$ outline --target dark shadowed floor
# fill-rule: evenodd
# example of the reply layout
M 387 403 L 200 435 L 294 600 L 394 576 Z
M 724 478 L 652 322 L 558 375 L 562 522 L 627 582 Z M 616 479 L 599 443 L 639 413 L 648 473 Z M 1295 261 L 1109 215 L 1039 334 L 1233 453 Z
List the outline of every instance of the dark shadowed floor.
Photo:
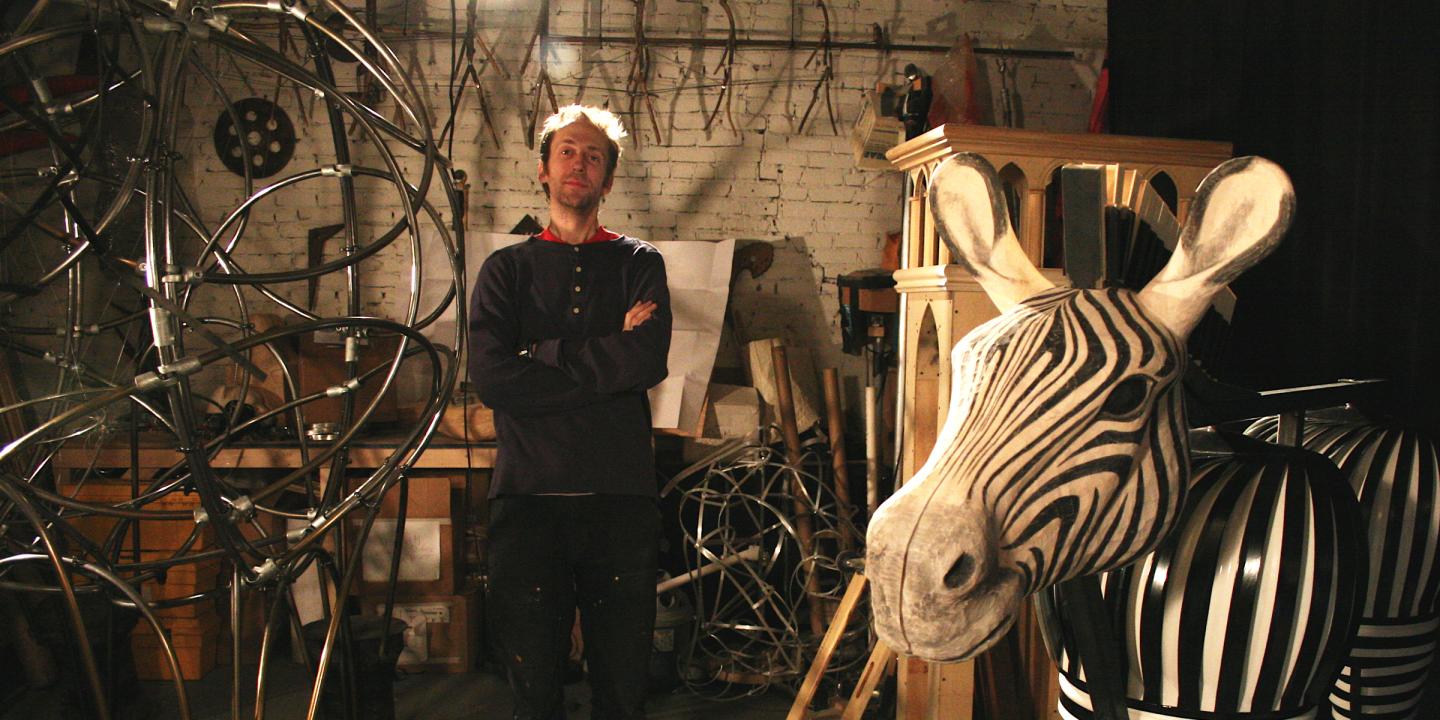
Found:
M 460 674 L 416 674 L 400 676 L 393 684 L 394 720 L 509 720 L 512 711 L 509 691 L 502 676 L 483 671 Z M 653 694 L 648 704 L 650 720 L 776 720 L 786 717 L 791 697 L 778 691 L 731 700 L 712 700 L 680 689 L 674 692 Z M 66 701 L 77 694 L 73 687 L 59 683 L 48 688 L 13 691 L 0 708 L 0 717 L 9 720 L 73 720 L 94 717 L 93 713 Z M 286 661 L 277 663 L 268 681 L 266 720 L 305 720 L 310 696 L 308 679 L 300 666 Z M 169 720 L 183 717 L 173 684 L 165 682 L 140 682 L 133 687 L 134 693 L 114 715 L 114 720 Z M 186 683 L 191 717 L 195 720 L 225 720 L 232 717 L 230 671 L 220 666 L 201 680 Z M 588 689 L 583 682 L 567 686 L 567 720 L 589 720 Z M 254 718 L 253 696 L 254 668 L 243 674 L 244 697 L 239 717 Z M 356 720 L 390 717 L 371 705 L 372 714 L 360 714 Z

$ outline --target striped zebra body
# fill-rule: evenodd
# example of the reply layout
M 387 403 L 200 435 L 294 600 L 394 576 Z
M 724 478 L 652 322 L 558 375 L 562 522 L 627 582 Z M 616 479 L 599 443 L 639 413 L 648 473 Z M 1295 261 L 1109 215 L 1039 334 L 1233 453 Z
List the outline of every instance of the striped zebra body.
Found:
M 1132 717 L 1225 718 L 1313 718 L 1342 662 L 1358 622 L 1366 556 L 1351 540 L 1364 532 L 1361 512 L 1343 479 L 1326 457 L 1301 450 L 1252 443 L 1236 455 L 1196 459 L 1193 485 L 1176 530 L 1151 554 L 1102 578 L 1102 589 L 1128 663 L 1127 701 Z M 1050 595 L 1041 595 L 1041 626 L 1062 675 L 1061 715 L 1081 720 L 1090 718 L 1083 659 L 1075 657 L 1065 617 Z
M 1064 720 L 1090 720 L 1093 716 L 1093 707 L 1089 693 L 1072 683 L 1062 674 L 1059 679 L 1060 696 L 1057 708 L 1059 716 Z M 1213 713 L 1196 713 L 1177 708 L 1146 709 L 1134 707 L 1128 707 L 1128 720 L 1217 720 Z M 1279 713 L 1259 716 L 1257 720 L 1314 720 L 1320 718 L 1317 707 L 1313 706 L 1307 710 L 1297 713 Z
M 1417 717 L 1434 657 L 1440 586 L 1440 461 L 1435 442 L 1416 432 L 1340 414 L 1316 417 L 1306 424 L 1303 446 L 1331 458 L 1347 479 L 1368 518 L 1370 564 L 1362 623 L 1349 660 L 1329 695 L 1335 718 L 1405 719 Z M 1246 433 L 1270 441 L 1278 435 L 1278 419 L 1266 418 L 1253 424 Z
M 867 533 L 866 563 L 875 628 L 881 641 L 900 652 L 939 661 L 970 659 L 1002 638 L 1024 598 L 1059 581 L 1116 567 L 1153 548 L 1168 532 L 1181 505 L 1187 481 L 1186 425 L 1179 380 L 1185 363 L 1184 342 L 1218 291 L 1277 245 L 1293 213 L 1293 192 L 1283 170 L 1260 158 L 1238 158 L 1222 164 L 1201 183 L 1168 264 L 1141 291 L 1056 289 L 1030 262 L 1015 239 L 995 169 L 979 156 L 960 154 L 944 160 L 930 177 L 929 200 L 936 229 L 958 264 L 969 271 L 1002 313 L 971 331 L 953 348 L 950 410 L 927 461 L 872 517 Z

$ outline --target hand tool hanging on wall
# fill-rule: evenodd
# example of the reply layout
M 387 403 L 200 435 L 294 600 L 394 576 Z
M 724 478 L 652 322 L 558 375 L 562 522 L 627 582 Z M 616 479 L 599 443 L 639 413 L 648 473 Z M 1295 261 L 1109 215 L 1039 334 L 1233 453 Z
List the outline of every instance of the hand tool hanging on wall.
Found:
M 821 9 L 823 16 L 823 28 L 821 45 L 814 50 L 804 66 L 808 67 L 818 56 L 823 66 L 822 73 L 814 88 L 810 102 L 798 125 L 798 132 L 803 134 L 808 119 L 823 91 L 826 108 L 833 134 L 838 134 L 838 129 L 830 96 L 831 82 L 833 75 L 833 56 L 831 44 L 832 40 L 828 8 L 822 0 L 817 0 L 817 6 Z
M 726 111 L 726 117 L 733 131 L 738 130 L 731 113 L 731 101 L 732 95 L 730 88 L 733 78 L 733 70 L 736 54 L 736 22 L 734 14 L 728 0 L 719 0 L 721 7 L 725 11 L 729 25 L 726 47 L 716 68 L 717 73 L 723 69 L 723 77 L 720 92 L 716 100 L 716 104 L 707 117 L 704 129 L 706 133 L 710 132 L 713 123 L 722 105 Z
M 281 15 L 279 21 L 279 31 L 277 45 L 278 52 L 283 56 L 289 57 L 293 53 L 299 56 L 299 62 L 303 64 L 304 54 L 291 35 L 289 16 Z M 299 114 L 304 125 L 308 127 L 310 123 L 309 114 L 298 84 L 291 81 L 290 85 L 295 99 L 295 109 Z M 277 102 L 283 86 L 288 80 L 282 75 L 277 74 L 274 96 Z M 311 99 L 315 98 L 312 92 Z
M 453 147 L 452 133 L 456 122 L 456 110 L 464 97 L 467 81 L 474 88 L 483 122 L 496 146 L 501 145 L 489 105 L 488 98 L 480 79 L 481 74 L 493 64 L 505 79 L 510 79 L 510 73 L 478 32 L 477 9 L 477 0 L 470 0 L 467 4 L 467 21 L 462 50 L 451 69 L 453 95 L 450 102 L 451 114 L 438 137 L 437 144 L 444 145 L 448 139 Z M 476 45 L 485 55 L 485 64 L 478 70 L 475 64 Z M 459 64 L 465 62 L 465 68 L 461 72 Z
M 355 69 L 357 90 L 346 94 L 372 108 L 378 104 L 384 90 L 367 70 L 364 63 L 358 63 Z M 376 0 L 365 0 L 365 25 L 377 33 L 381 31 Z M 367 41 L 360 49 L 372 65 L 379 59 L 373 46 Z M 365 137 L 359 122 L 349 126 L 349 138 L 354 139 Z M 350 25 L 350 21 L 345 21 L 346 26 Z
M 635 36 L 632 60 L 627 85 L 626 92 L 629 97 L 629 115 L 633 117 L 638 114 L 637 102 L 643 99 L 652 127 L 656 144 L 664 144 L 649 87 L 650 63 L 649 52 L 644 29 L 645 0 L 635 0 L 635 15 L 634 20 Z M 632 134 L 632 140 L 638 147 L 639 139 L 639 132 Z
M 522 77 L 529 63 L 531 50 L 538 46 L 538 73 L 533 88 L 535 96 L 531 111 L 525 121 L 527 147 L 534 150 L 536 141 L 535 131 L 539 121 L 542 92 L 549 100 L 552 112 L 558 111 L 559 107 L 548 72 L 547 45 L 549 30 L 548 20 L 549 16 L 549 0 L 542 0 L 536 29 L 528 45 L 520 71 Z
M 326 54 L 331 60 L 348 64 L 358 62 L 358 58 L 340 43 L 327 35 L 323 43 Z M 354 45 L 364 41 L 355 39 L 353 31 L 349 31 L 349 26 L 342 14 L 334 13 L 320 23 L 336 34 L 344 37 Z
M 1016 128 L 1016 119 L 1014 96 L 1014 90 L 1012 86 L 1012 75 L 1015 70 L 1003 45 L 996 59 L 997 74 L 1001 80 L 1002 116 L 1002 127 Z
M 469 212 L 470 186 L 466 172 L 462 169 L 457 168 L 452 170 L 452 179 L 459 202 L 455 213 L 453 225 L 458 235 L 467 225 Z M 460 256 L 463 260 L 463 251 Z

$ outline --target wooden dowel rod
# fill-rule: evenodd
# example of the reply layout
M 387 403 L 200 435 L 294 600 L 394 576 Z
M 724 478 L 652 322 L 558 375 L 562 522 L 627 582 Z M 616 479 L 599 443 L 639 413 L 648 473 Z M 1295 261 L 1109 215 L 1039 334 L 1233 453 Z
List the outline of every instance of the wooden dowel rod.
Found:
M 777 392 L 777 401 L 783 439 L 786 449 L 787 463 L 792 470 L 792 491 L 794 519 L 802 553 L 805 559 L 803 564 L 811 630 L 815 636 L 822 636 L 826 629 L 823 611 L 818 597 L 819 588 L 812 558 L 814 554 L 813 525 L 810 508 L 806 500 L 807 496 L 801 480 L 801 449 L 794 407 L 791 380 L 785 348 L 778 344 L 771 346 Z
M 850 502 L 849 486 L 844 437 L 844 420 L 841 405 L 841 394 L 838 370 L 834 368 L 827 368 L 822 371 L 823 388 L 826 405 L 831 454 L 834 487 L 839 513 L 846 521 L 854 521 L 853 513 Z M 852 545 L 849 522 L 844 522 L 842 526 L 841 541 L 842 547 L 848 550 Z
M 877 388 L 873 385 L 868 385 L 865 389 L 865 413 L 866 467 L 866 491 L 867 519 L 872 518 L 878 507 L 879 457 L 878 398 Z
M 801 448 L 795 411 L 794 401 L 786 351 L 782 345 L 776 344 L 772 346 L 772 358 L 776 385 L 777 407 L 788 462 L 794 467 L 799 468 Z M 797 499 L 804 496 L 797 495 Z

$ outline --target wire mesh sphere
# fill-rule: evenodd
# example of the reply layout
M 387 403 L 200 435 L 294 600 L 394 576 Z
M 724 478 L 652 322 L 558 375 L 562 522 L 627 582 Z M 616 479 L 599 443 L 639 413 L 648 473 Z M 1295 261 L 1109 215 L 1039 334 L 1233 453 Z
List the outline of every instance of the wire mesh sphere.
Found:
M 844 561 L 857 556 L 859 532 L 837 511 L 832 480 L 824 475 L 827 463 L 808 453 L 797 466 L 786 463 L 783 454 L 769 446 L 747 446 L 733 459 L 712 465 L 701 479 L 682 493 L 680 508 L 688 571 L 711 573 L 690 584 L 696 615 L 696 630 L 692 646 L 682 657 L 682 676 L 694 692 L 717 697 L 734 697 L 757 693 L 773 685 L 795 688 L 806 673 L 821 638 L 810 616 L 812 606 L 828 612 L 843 593 L 848 572 Z M 850 625 L 827 674 L 836 677 L 855 672 L 869 652 L 868 612 L 860 611 Z

